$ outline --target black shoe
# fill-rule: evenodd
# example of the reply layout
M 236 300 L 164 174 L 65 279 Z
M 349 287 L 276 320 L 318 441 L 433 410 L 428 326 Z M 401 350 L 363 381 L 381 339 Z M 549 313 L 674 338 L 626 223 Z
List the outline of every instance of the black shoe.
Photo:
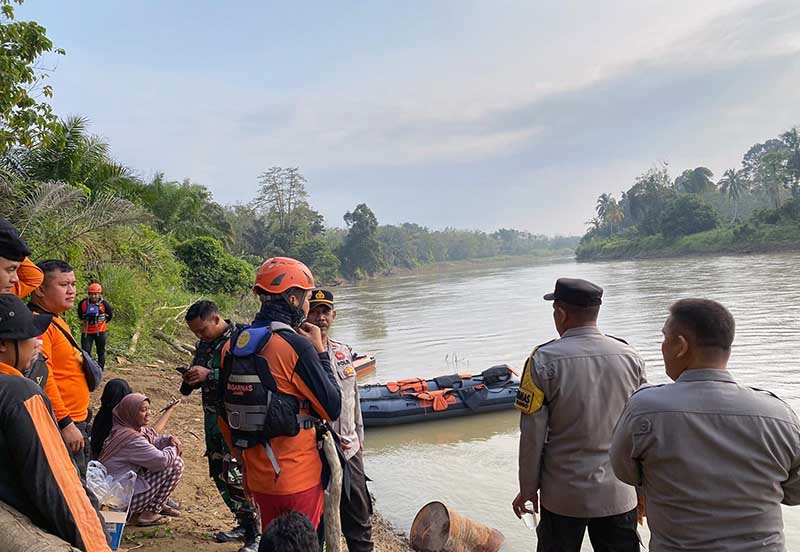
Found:
M 246 529 L 241 525 L 240 525 L 229 531 L 221 531 L 216 533 L 213 537 L 213 541 L 220 543 L 224 543 L 236 541 L 241 541 L 245 540 L 245 535 Z
M 237 552 L 258 552 L 260 540 L 260 537 L 255 537 L 254 539 L 246 542 Z

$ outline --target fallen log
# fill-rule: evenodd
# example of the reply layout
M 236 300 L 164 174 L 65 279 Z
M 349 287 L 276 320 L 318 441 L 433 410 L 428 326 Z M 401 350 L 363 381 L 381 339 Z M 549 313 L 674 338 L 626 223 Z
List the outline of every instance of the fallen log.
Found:
M 158 339 L 165 342 L 170 345 L 173 349 L 182 354 L 193 355 L 195 352 L 195 347 L 179 342 L 161 330 L 155 329 L 152 334 L 154 338 Z
M 44 531 L 32 523 L 29 518 L 4 503 L 0 501 L 0 550 L 7 552 L 81 552 L 58 537 Z

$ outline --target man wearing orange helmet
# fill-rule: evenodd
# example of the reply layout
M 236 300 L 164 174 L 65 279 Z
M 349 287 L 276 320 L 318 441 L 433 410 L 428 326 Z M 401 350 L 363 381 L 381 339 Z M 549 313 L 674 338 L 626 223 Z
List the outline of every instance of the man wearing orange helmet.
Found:
M 102 296 L 102 286 L 98 283 L 91 283 L 87 289 L 87 297 L 80 301 L 77 308 L 78 316 L 81 321 L 81 347 L 91 355 L 93 343 L 97 344 L 97 360 L 102 368 L 105 364 L 105 351 L 107 340 L 107 323 L 113 318 L 113 311 L 111 306 Z
M 317 528 L 323 510 L 322 463 L 318 450 L 314 420 L 332 420 L 340 417 L 341 393 L 332 372 L 330 358 L 318 327 L 306 322 L 311 291 L 315 286 L 312 274 L 306 265 L 292 258 L 276 257 L 267 260 L 258 270 L 254 290 L 262 303 L 252 325 L 236 333 L 223 351 L 219 390 L 220 427 L 232 450 L 240 452 L 245 468 L 245 483 L 259 507 L 262 528 L 285 511 L 301 511 Z

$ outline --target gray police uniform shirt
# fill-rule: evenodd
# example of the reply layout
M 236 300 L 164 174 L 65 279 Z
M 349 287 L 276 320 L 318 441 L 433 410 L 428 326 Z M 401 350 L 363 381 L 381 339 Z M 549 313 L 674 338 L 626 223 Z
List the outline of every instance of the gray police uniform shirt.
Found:
M 796 415 L 788 405 L 770 393 L 738 385 L 728 371 L 711 369 L 686 370 L 674 383 L 644 388 L 632 396 L 615 431 L 611 452 L 613 468 L 621 480 L 641 487 L 645 497 L 648 524 L 652 535 L 649 549 L 653 552 L 672 551 L 784 551 L 781 503 L 792 505 L 800 503 L 800 424 Z
M 542 400 L 531 414 L 521 414 L 520 425 L 519 475 L 520 491 L 530 496 L 539 491 L 540 506 L 551 512 L 569 517 L 594 518 L 620 514 L 634 509 L 637 502 L 635 489 L 614 476 L 608 455 L 613 429 L 631 394 L 646 381 L 644 361 L 633 347 L 619 340 L 603 335 L 594 325 L 567 330 L 561 338 L 539 347 L 525 365 L 530 371 L 538 393 L 543 393 Z
M 328 347 L 334 375 L 341 390 L 342 405 L 340 417 L 333 422 L 334 430 L 342 437 L 348 437 L 351 441 L 349 449 L 343 450 L 346 461 L 352 458 L 362 447 L 364 439 L 364 428 L 360 405 L 360 400 L 357 382 L 356 371 L 352 363 L 354 354 L 350 346 L 328 338 Z

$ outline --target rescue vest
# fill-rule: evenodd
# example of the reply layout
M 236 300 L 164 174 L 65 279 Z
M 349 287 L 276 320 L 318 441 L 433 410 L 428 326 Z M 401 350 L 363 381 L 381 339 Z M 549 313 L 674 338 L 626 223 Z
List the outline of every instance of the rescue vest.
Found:
M 300 413 L 301 407 L 307 408 L 307 403 L 303 403 L 293 395 L 280 392 L 266 360 L 260 353 L 272 336 L 272 332 L 269 327 L 242 327 L 231 336 L 229 353 L 225 357 L 220 374 L 220 383 L 218 387 L 219 409 L 230 429 L 232 446 L 242 449 L 264 446 L 277 478 L 281 472 L 277 460 L 269 442 L 273 437 L 296 436 L 300 431 L 301 425 L 305 428 L 313 427 L 316 418 Z

